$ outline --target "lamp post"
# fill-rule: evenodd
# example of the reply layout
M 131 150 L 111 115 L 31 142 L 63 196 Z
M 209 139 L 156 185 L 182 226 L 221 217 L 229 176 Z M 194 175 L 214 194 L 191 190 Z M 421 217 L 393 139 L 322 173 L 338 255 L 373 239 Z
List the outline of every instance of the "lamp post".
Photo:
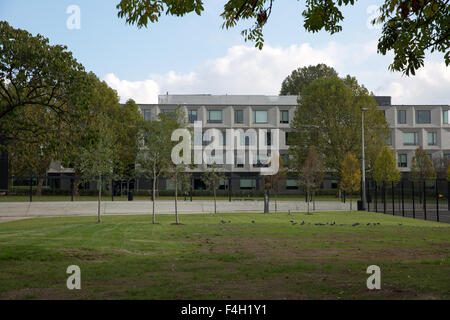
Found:
M 362 171 L 362 198 L 362 210 L 366 210 L 366 198 L 365 179 L 365 152 L 364 133 L 364 112 L 368 110 L 368 108 L 363 107 L 365 108 L 361 108 L 362 114 Z

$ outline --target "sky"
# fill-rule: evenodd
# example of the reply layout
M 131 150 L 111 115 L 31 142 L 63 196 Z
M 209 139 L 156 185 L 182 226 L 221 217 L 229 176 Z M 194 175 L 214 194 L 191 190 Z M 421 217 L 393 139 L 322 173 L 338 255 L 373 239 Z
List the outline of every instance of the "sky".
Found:
M 377 53 L 377 42 L 382 31 L 368 23 L 376 15 L 376 8 L 384 1 L 380 0 L 359 0 L 356 5 L 344 8 L 343 31 L 333 35 L 323 32 L 313 34 L 304 31 L 302 13 L 305 1 L 283 0 L 275 1 L 271 17 L 264 29 L 265 44 L 263 50 L 256 49 L 252 43 L 246 43 L 240 33 L 248 24 L 242 23 L 232 29 L 226 30 L 221 28 L 222 20 L 220 16 L 225 0 L 205 0 L 205 10 L 200 17 L 193 13 L 180 18 L 162 15 L 159 22 L 140 29 L 134 25 L 127 25 L 124 19 L 118 18 L 116 6 L 119 0 L 13 0 L 0 0 L 0 20 L 6 21 L 15 28 L 25 29 L 34 35 L 39 34 L 49 38 L 51 44 L 65 44 L 78 61 L 117 91 L 122 102 L 132 97 L 137 103 L 157 103 L 157 94 L 251 94 L 278 95 L 283 79 L 296 68 L 322 63 L 334 67 L 341 76 L 349 74 L 356 77 L 358 81 L 376 95 L 392 96 L 392 104 L 450 104 L 450 68 L 445 66 L 442 54 L 427 54 L 425 66 L 413 76 L 407 77 L 398 72 L 392 72 L 387 69 L 393 58 L 392 53 L 384 56 Z

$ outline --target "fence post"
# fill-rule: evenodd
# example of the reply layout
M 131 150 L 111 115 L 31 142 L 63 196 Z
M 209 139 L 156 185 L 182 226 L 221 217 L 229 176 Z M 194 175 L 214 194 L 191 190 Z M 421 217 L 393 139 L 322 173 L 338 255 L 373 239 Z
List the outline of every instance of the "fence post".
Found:
M 382 193 L 383 191 L 383 199 L 384 207 L 383 211 L 384 209 L 384 214 L 386 214 L 386 193 L 385 182 L 383 182 Z
M 392 203 L 393 207 L 392 210 L 392 214 L 395 215 L 395 202 L 394 197 L 395 193 L 394 188 L 394 183 L 392 180 L 391 184 L 392 188 L 391 192 L 392 198 Z
M 378 186 L 376 182 L 375 183 L 375 211 L 378 212 L 378 207 L 377 209 L 378 205 L 377 205 L 378 203 Z
M 402 210 L 402 214 L 403 218 L 405 216 L 404 205 L 404 189 L 403 180 L 401 180 L 401 194 Z
M 426 199 L 426 184 L 424 179 L 423 184 L 423 202 L 424 216 L 424 220 L 427 220 L 427 216 Z
M 439 199 L 438 184 L 438 180 L 436 179 L 435 183 L 436 199 L 436 219 L 438 223 L 439 221 Z
M 448 181 L 447 184 L 447 191 L 448 207 L 449 212 L 450 210 L 450 181 Z
M 413 218 L 415 218 L 415 205 L 414 190 L 414 182 L 411 181 L 412 195 L 413 212 Z

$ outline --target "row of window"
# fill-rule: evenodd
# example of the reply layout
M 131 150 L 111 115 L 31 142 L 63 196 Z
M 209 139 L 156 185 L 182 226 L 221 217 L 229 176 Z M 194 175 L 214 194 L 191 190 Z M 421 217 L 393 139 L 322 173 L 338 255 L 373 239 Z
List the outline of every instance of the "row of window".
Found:
M 416 110 L 416 124 L 431 124 L 431 110 Z M 397 120 L 398 124 L 406 124 L 407 122 L 407 115 L 406 110 L 398 110 L 397 113 Z M 449 124 L 449 110 L 443 110 L 443 123 L 445 124 Z
M 398 153 L 398 167 L 403 168 L 407 168 L 408 166 L 408 158 L 407 154 Z M 443 158 L 450 159 L 450 154 L 445 153 Z M 432 158 L 432 154 L 427 154 L 427 155 L 431 160 Z
M 223 114 L 222 110 L 207 110 L 207 123 L 223 123 Z M 253 110 L 253 123 L 258 124 L 264 124 L 268 123 L 268 110 Z M 243 114 L 244 110 L 238 109 L 234 111 L 234 124 L 244 124 L 244 118 Z M 289 110 L 280 110 L 280 124 L 289 124 Z M 188 112 L 188 122 L 193 123 L 198 120 L 198 110 L 190 109 Z M 144 120 L 151 120 L 151 110 L 146 109 L 144 112 Z M 166 114 L 170 114 L 173 110 L 168 110 L 162 109 L 160 113 Z
M 406 145 L 418 145 L 419 143 L 419 137 L 418 132 L 404 132 L 403 135 L 403 144 Z M 427 142 L 429 146 L 433 146 L 437 145 L 437 132 L 427 132 Z
M 241 135 L 241 139 L 240 143 L 241 145 L 250 146 L 250 136 L 248 135 Z M 272 144 L 272 133 L 269 131 L 266 132 L 266 137 L 265 142 L 267 146 L 271 146 Z M 204 134 L 203 133 L 202 145 L 205 146 L 209 145 L 211 141 L 211 139 Z M 221 141 L 223 145 L 226 145 L 226 133 L 222 131 L 222 137 Z M 289 145 L 289 132 L 285 132 L 285 145 Z

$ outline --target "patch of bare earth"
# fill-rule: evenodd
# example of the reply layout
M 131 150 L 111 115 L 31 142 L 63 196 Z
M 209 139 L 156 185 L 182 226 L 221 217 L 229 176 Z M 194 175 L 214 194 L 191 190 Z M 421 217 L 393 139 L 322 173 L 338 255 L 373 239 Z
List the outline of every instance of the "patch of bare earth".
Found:
M 104 262 L 108 261 L 105 254 L 101 254 L 94 250 L 90 250 L 74 248 L 58 248 L 54 250 L 56 250 L 60 252 L 66 256 L 67 258 L 74 259 L 78 259 L 83 261 L 96 262 Z

